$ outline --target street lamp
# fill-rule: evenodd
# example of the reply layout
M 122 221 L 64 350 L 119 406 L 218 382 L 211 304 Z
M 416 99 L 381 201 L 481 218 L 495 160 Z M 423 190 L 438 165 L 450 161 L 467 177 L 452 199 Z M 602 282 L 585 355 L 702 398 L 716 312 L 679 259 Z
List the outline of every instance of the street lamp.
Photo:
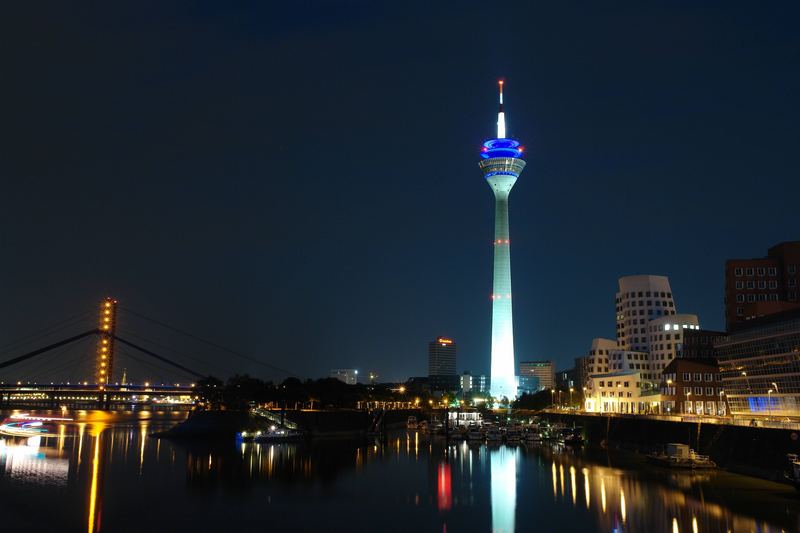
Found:
M 745 378 L 749 393 L 753 393 L 752 392 L 750 385 L 749 380 L 747 377 L 747 372 L 742 370 L 741 375 Z
M 555 389 L 551 389 L 551 406 L 554 407 L 555 407 L 555 402 L 554 398 L 555 394 Z
M 586 406 L 586 399 L 587 387 L 585 386 L 582 387 L 583 394 L 584 410 Z
M 719 400 L 720 405 L 718 411 L 719 415 L 722 416 L 723 409 L 722 408 L 724 405 L 723 399 L 722 398 L 725 393 L 722 389 L 719 393 L 720 401 Z
M 767 419 L 771 420 L 772 416 L 771 415 L 771 395 L 774 391 L 773 389 L 769 389 L 768 392 L 768 402 L 769 418 Z
M 574 389 L 575 388 L 571 387 L 569 388 L 570 398 L 570 408 L 572 408 L 572 396 Z
M 692 394 L 691 391 L 687 391 L 686 395 L 687 401 L 686 410 L 687 414 L 690 412 L 691 406 L 689 398 L 691 395 Z

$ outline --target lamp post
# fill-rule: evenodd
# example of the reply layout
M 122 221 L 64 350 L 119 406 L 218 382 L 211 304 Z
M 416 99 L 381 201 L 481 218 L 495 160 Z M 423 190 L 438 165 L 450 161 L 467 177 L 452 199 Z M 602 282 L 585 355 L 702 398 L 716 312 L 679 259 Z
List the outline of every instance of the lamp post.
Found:
M 749 394 L 750 393 L 752 393 L 752 390 L 750 386 L 749 380 L 747 377 L 747 373 L 746 371 L 742 371 L 741 374 L 745 379 Z
M 551 389 L 551 407 L 555 408 L 555 398 L 554 400 L 555 394 L 555 389 Z
M 780 394 L 780 391 L 778 386 L 776 382 L 773 382 L 771 383 L 774 389 L 776 394 Z
M 687 415 L 689 413 L 689 409 L 691 409 L 690 401 L 691 391 L 687 391 L 686 396 L 687 400 L 686 411 Z
M 720 406 L 718 410 L 719 415 L 722 416 L 723 409 L 722 408 L 724 405 L 723 399 L 722 398 L 725 393 L 723 390 L 720 390 L 719 395 L 720 399 L 719 404 L 720 402 Z
M 571 387 L 569 389 L 570 397 L 569 406 L 571 410 L 572 408 L 572 396 L 574 389 L 575 388 Z
M 771 395 L 774 391 L 773 389 L 769 389 L 768 392 L 768 414 L 769 412 L 768 419 L 770 420 L 772 419 L 771 410 L 772 412 L 771 405 Z
M 667 385 L 666 396 L 673 396 L 671 387 L 673 382 L 671 379 L 667 379 L 666 382 Z M 672 410 L 671 409 L 668 402 L 666 408 L 667 413 L 668 413 Z

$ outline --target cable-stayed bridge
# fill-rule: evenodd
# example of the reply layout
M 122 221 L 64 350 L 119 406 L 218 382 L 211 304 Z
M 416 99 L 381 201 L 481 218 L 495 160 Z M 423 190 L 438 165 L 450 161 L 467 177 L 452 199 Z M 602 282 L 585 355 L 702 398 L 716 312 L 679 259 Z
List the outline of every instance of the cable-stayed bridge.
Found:
M 0 407 L 25 406 L 50 408 L 111 407 L 122 404 L 190 404 L 199 399 L 200 391 L 197 382 L 213 374 L 224 376 L 231 373 L 229 364 L 221 366 L 218 361 L 223 360 L 230 362 L 232 356 L 262 365 L 291 376 L 289 372 L 132 310 L 120 307 L 114 298 L 105 298 L 96 310 L 74 316 L 0 347 Z M 203 359 L 173 347 L 162 338 L 165 334 L 174 340 L 177 335 L 181 345 L 198 344 L 215 353 L 214 357 Z M 139 379 L 130 379 L 126 369 L 132 367 Z M 126 328 L 120 329 L 119 314 L 124 315 Z M 158 330 L 159 340 L 152 339 L 152 330 Z M 141 325 L 147 328 L 148 334 L 142 334 Z M 129 327 L 134 323 L 140 324 L 139 329 Z

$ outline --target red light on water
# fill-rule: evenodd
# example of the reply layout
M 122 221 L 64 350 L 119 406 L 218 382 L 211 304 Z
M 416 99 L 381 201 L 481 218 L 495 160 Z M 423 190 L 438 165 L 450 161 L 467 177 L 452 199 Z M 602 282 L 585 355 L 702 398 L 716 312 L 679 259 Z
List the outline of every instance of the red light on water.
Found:
M 443 462 L 439 464 L 437 479 L 438 497 L 438 510 L 443 511 L 450 510 L 452 506 L 452 496 L 451 473 L 451 469 L 449 464 Z

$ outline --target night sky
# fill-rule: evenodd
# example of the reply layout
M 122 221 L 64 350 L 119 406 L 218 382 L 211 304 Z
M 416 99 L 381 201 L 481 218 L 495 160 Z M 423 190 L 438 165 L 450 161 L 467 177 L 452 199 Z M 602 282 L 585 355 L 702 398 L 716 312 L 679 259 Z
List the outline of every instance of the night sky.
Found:
M 502 2 L 282 2 L 75 2 L 6 4 L 0 17 L 0 179 L 0 299 L 0 360 L 94 325 L 90 313 L 106 294 L 118 298 L 122 306 L 301 376 L 321 377 L 334 367 L 356 367 L 393 381 L 427 373 L 427 342 L 441 333 L 459 343 L 458 371 L 489 372 L 494 199 L 477 166 L 480 143 L 494 134 L 496 79 L 505 77 L 508 132 L 525 144 L 528 164 L 511 195 L 512 268 L 517 359 L 554 359 L 561 369 L 588 350 L 592 337 L 614 335 L 614 295 L 618 276 L 643 273 L 669 275 L 679 312 L 697 313 L 704 328 L 723 328 L 723 269 L 725 258 L 761 256 L 776 242 L 800 239 L 798 136 L 800 132 L 800 6 L 794 3 L 699 2 Z M 192 355 L 194 368 L 223 376 L 243 372 L 279 380 L 286 375 L 121 312 L 120 333 Z M 93 340 L 43 361 L 0 371 L 2 379 L 79 379 L 89 373 Z M 122 362 L 134 379 L 155 378 L 157 367 L 134 359 Z M 45 335 L 36 332 L 82 313 L 89 318 Z

